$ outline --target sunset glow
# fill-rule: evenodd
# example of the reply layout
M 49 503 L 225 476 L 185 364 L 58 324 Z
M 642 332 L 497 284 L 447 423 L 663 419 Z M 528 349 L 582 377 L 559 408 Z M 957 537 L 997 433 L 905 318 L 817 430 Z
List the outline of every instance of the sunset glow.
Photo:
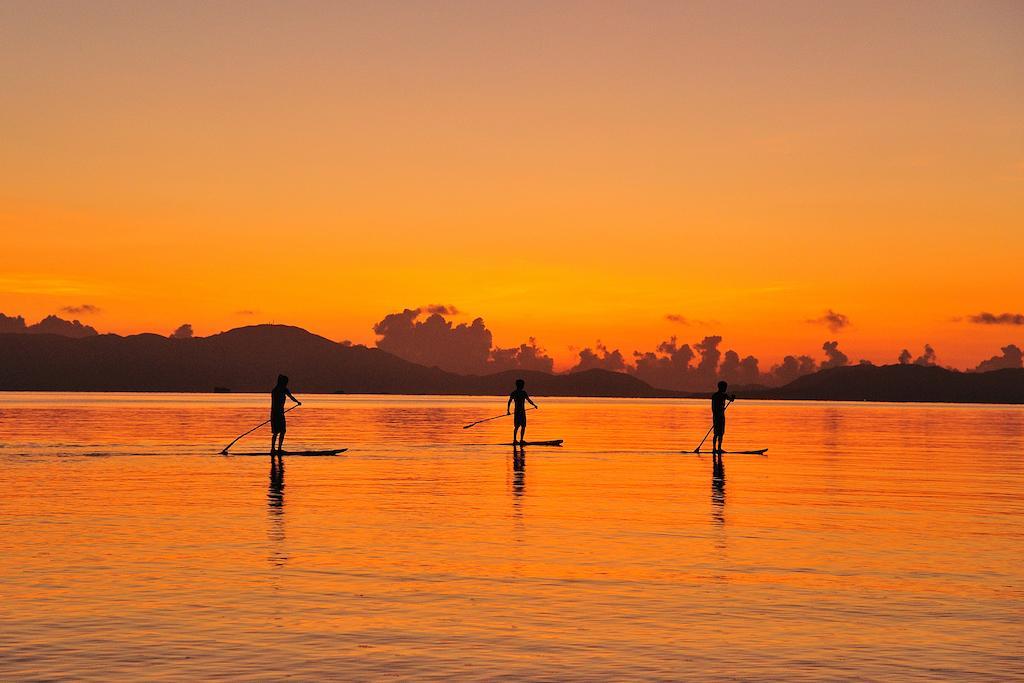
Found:
M 36 320 L 50 314 L 79 319 L 105 333 L 168 332 L 187 322 L 201 335 L 259 322 L 288 323 L 337 339 L 374 345 L 373 325 L 390 313 L 437 302 L 458 307 L 457 323 L 483 316 L 498 346 L 514 346 L 533 336 L 564 370 L 597 341 L 630 357 L 675 335 L 689 343 L 717 333 L 727 348 L 758 356 L 763 368 L 794 352 L 820 357 L 822 341 L 836 339 L 852 361 L 895 362 L 900 349 L 936 348 L 939 364 L 971 368 L 1007 344 L 1024 342 L 1024 324 L 970 322 L 970 315 L 1024 312 L 1024 6 L 1017 3 L 783 4 L 649 3 L 639 5 L 442 3 L 61 4 L 17 2 L 0 7 L 0 124 L 4 133 L 0 217 L 5 257 L 0 277 L 0 312 Z M 832 310 L 850 322 L 832 330 L 822 318 Z

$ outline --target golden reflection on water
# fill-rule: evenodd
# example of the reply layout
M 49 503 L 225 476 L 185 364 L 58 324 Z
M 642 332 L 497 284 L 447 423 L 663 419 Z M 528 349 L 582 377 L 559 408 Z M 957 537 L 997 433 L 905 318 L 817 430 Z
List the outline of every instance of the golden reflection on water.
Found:
M 545 399 L 529 424 L 531 439 L 565 438 L 564 449 L 501 447 L 512 428 L 501 421 L 462 431 L 461 425 L 502 411 L 503 399 L 308 396 L 289 421 L 288 447 L 351 447 L 342 458 L 292 458 L 279 467 L 266 459 L 215 455 L 232 437 L 266 418 L 266 398 L 239 396 L 1 394 L 0 403 L 6 490 L 0 502 L 2 678 L 248 678 L 515 677 L 593 680 L 600 678 L 1013 678 L 1020 673 L 1024 415 L 1018 407 L 738 402 L 730 412 L 726 448 L 770 447 L 768 456 L 682 456 L 707 429 L 707 406 L 700 402 Z M 242 450 L 261 450 L 268 440 L 258 431 Z

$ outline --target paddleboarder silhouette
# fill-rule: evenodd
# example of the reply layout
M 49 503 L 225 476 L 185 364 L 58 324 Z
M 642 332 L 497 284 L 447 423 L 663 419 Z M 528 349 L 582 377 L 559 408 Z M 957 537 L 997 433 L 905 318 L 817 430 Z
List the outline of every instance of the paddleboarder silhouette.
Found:
M 515 406 L 513 440 L 513 445 L 525 442 L 526 418 L 526 409 L 525 405 L 528 401 L 535 408 L 539 408 L 530 398 L 524 388 L 526 382 L 522 379 L 516 379 L 516 388 L 510 395 L 507 404 L 507 414 L 511 413 L 511 408 L 514 402 Z M 517 441 L 516 434 L 520 434 L 518 443 Z
M 721 455 L 723 452 L 723 441 L 725 430 L 725 410 L 728 403 L 735 400 L 735 394 L 730 395 L 726 393 L 728 385 L 726 381 L 718 381 L 718 391 L 713 394 L 711 398 L 712 406 L 713 428 L 714 433 L 713 438 L 712 453 Z
M 283 451 L 283 443 L 286 431 L 286 421 L 284 407 L 286 398 L 290 398 L 297 406 L 302 404 L 291 393 L 288 388 L 289 377 L 279 374 L 276 386 L 271 390 L 271 407 L 270 420 L 272 433 L 271 456 L 276 452 L 280 455 Z

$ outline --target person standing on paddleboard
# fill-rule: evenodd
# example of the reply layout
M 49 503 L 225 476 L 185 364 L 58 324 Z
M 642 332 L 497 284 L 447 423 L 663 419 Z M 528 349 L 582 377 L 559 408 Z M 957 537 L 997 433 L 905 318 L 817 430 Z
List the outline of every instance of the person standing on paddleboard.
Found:
M 735 394 L 730 395 L 726 393 L 728 384 L 724 381 L 718 381 L 718 391 L 713 394 L 711 398 L 712 407 L 713 427 L 714 432 L 712 450 L 713 454 L 721 454 L 723 451 L 723 441 L 725 430 L 725 410 L 728 403 L 734 401 L 736 397 Z
M 288 388 L 289 377 L 283 375 L 279 375 L 276 386 L 271 390 L 271 408 L 270 419 L 272 434 L 271 454 L 283 452 L 283 443 L 286 431 L 285 406 L 286 397 L 291 399 L 297 406 L 302 404 L 291 393 Z
M 517 432 L 519 435 L 519 442 L 525 443 L 526 415 L 526 409 L 525 405 L 528 401 L 535 408 L 539 408 L 532 400 L 524 389 L 525 381 L 521 379 L 516 379 L 516 388 L 510 395 L 507 404 L 507 414 L 511 414 L 511 406 L 515 403 L 513 442 L 514 446 L 517 442 Z

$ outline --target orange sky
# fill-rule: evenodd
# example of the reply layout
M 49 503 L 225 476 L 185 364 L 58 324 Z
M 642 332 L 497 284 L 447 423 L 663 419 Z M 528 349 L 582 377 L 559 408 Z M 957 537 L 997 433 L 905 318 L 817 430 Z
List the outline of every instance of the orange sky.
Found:
M 70 305 L 93 304 L 102 312 L 81 319 L 106 332 L 167 331 L 189 321 L 199 335 L 270 319 L 300 325 L 333 338 L 373 343 L 372 325 L 389 312 L 430 303 L 449 303 L 486 320 L 500 346 L 535 338 L 565 367 L 577 347 L 601 341 L 626 352 L 653 347 L 672 333 L 692 342 L 711 332 L 725 336 L 723 347 L 758 355 L 764 369 L 786 352 L 820 355 L 821 341 L 836 337 L 850 357 L 892 363 L 900 349 L 934 345 L 941 363 L 970 367 L 1008 343 L 1024 344 L 1024 326 L 980 326 L 955 319 L 979 312 L 1024 312 L 1024 5 L 1015 2 L 837 3 L 134 3 L 7 2 L 0 6 L 0 215 L 4 256 L 0 279 L 0 311 L 36 319 Z M 849 316 L 853 325 L 837 333 L 808 322 L 830 308 Z M 664 319 L 671 312 L 705 323 L 681 327 Z

